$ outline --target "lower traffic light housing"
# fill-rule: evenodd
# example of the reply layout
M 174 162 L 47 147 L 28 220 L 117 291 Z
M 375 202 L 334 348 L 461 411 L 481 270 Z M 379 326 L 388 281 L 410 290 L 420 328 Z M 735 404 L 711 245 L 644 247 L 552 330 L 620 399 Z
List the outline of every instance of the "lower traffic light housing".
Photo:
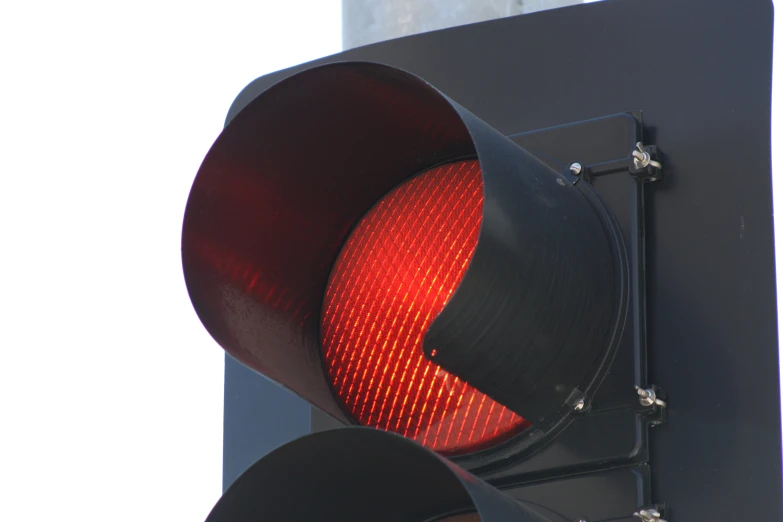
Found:
M 545 522 L 549 520 L 532 507 L 516 500 L 468 473 L 458 466 L 413 442 L 397 435 L 367 428 L 344 428 L 303 437 L 279 448 L 250 467 L 228 490 L 208 517 L 206 522 L 254 522 L 264 520 L 308 522 L 334 521 L 349 522 L 396 522 L 400 521 L 419 522 Z

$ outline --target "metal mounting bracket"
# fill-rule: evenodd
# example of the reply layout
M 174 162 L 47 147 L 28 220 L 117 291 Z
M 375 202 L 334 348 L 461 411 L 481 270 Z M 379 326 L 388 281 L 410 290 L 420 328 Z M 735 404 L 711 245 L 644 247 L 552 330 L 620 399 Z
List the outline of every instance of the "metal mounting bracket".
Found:
M 606 162 L 588 165 L 582 165 L 575 162 L 568 171 L 569 174 L 581 175 L 588 178 L 623 172 L 627 172 L 636 179 L 640 179 L 646 183 L 661 180 L 663 173 L 663 165 L 660 160 L 659 151 L 655 145 L 645 145 L 641 142 L 637 142 L 636 146 L 626 157 Z M 579 166 L 579 173 L 574 173 L 574 165 Z

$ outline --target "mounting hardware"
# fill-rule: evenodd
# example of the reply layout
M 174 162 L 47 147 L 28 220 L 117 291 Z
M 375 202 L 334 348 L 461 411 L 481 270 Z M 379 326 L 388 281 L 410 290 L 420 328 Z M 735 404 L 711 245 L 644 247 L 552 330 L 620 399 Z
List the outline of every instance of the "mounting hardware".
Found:
M 662 179 L 663 164 L 659 161 L 658 148 L 654 145 L 644 145 L 641 141 L 636 143 L 635 148 L 625 157 L 597 163 L 584 165 L 574 162 L 563 172 L 563 178 L 571 181 L 572 186 L 581 177 L 594 178 L 610 174 L 626 172 L 646 183 Z
M 588 411 L 590 405 L 588 398 L 583 391 L 575 388 L 570 394 L 565 402 L 574 412 L 581 413 Z
M 659 398 L 654 387 L 646 389 L 644 389 L 638 386 L 635 386 L 639 399 L 640 404 L 646 407 L 655 406 L 662 408 L 666 408 L 666 402 Z
M 633 512 L 633 516 L 640 519 L 644 522 L 668 522 L 661 518 L 661 513 L 657 510 L 653 508 L 648 508 L 646 509 L 642 509 L 634 513 Z
M 560 176 L 556 181 L 562 186 L 575 186 L 582 178 L 581 174 L 586 174 L 586 168 L 580 163 L 574 162 L 560 172 Z
M 637 142 L 635 149 L 631 151 L 630 158 L 631 162 L 629 166 L 629 171 L 633 176 L 646 182 L 655 181 L 661 179 L 663 166 L 658 159 L 658 154 L 657 147 L 653 145 L 645 145 L 641 142 Z
M 662 164 L 659 162 L 652 159 L 650 148 L 644 146 L 642 142 L 638 142 L 636 145 L 636 150 L 632 151 L 632 154 L 634 158 L 634 167 L 639 170 L 644 169 L 651 166 L 657 169 L 662 169 Z

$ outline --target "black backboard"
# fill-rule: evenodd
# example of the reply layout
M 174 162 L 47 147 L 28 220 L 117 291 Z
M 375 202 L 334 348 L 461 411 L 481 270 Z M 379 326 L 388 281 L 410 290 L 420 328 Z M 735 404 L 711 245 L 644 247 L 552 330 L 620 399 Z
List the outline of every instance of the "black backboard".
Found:
M 653 500 L 669 506 L 669 520 L 781 520 L 781 430 L 770 150 L 770 121 L 773 9 L 769 0 L 611 0 L 449 29 L 360 48 L 257 79 L 240 94 L 232 107 L 229 119 L 251 99 L 278 80 L 312 65 L 347 60 L 366 60 L 392 65 L 417 74 L 508 136 L 628 111 L 643 110 L 646 141 L 659 146 L 666 174 L 647 191 L 648 344 L 650 381 L 664 388 L 669 394 L 668 423 L 651 431 L 649 469 Z M 228 482 L 270 448 L 247 438 L 247 425 L 284 427 L 286 421 L 262 406 L 270 398 L 238 392 L 249 380 L 261 378 L 228 362 L 227 374 L 226 391 L 225 474 Z M 301 435 L 302 425 L 291 426 L 290 438 Z M 310 408 L 304 402 L 289 407 Z

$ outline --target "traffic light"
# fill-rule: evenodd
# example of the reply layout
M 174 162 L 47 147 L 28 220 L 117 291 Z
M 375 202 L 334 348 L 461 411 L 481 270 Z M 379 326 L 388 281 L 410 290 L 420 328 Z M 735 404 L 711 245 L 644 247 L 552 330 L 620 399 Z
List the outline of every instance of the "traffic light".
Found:
M 413 442 L 381 431 L 361 428 L 347 428 L 308 436 L 281 447 L 256 463 L 230 488 L 209 516 L 208 522 L 269 520 L 435 520 L 453 522 L 500 521 L 547 522 L 546 518 L 487 484 L 469 475 L 456 465 Z
M 285 445 L 254 464 L 230 487 L 209 518 L 213 522 L 256 520 L 587 520 L 689 520 L 735 513 L 752 520 L 781 518 L 781 445 L 769 159 L 771 12 L 765 3 L 739 7 L 733 3 L 623 0 L 477 24 L 369 46 L 258 79 L 238 95 L 225 128 L 207 155 L 195 179 L 186 210 L 182 240 L 183 269 L 193 305 L 207 330 L 232 357 L 290 390 L 349 427 L 313 434 Z M 667 38 L 639 38 L 631 18 L 666 32 Z M 519 57 L 514 49 L 539 49 Z

